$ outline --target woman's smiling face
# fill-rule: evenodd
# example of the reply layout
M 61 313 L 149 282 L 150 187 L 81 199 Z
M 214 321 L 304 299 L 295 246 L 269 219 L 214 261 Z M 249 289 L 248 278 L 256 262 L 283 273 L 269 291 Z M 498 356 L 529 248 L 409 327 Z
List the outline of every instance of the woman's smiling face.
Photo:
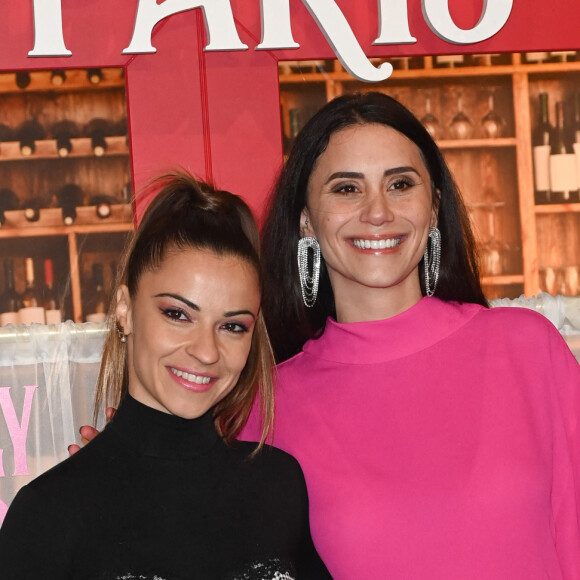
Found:
M 346 322 L 354 319 L 373 319 L 360 311 L 368 301 L 393 305 L 396 310 L 406 309 L 422 297 L 417 266 L 425 250 L 430 225 L 437 225 L 430 176 L 419 149 L 411 140 L 392 128 L 377 123 L 349 126 L 333 134 L 326 149 L 318 159 L 308 182 L 307 205 L 302 214 L 301 235 L 312 235 L 319 241 L 334 293 L 338 319 Z
M 127 335 L 129 382 L 129 393 L 140 402 L 153 408 L 185 418 L 199 417 L 221 400 L 235 387 L 249 355 L 254 327 L 260 304 L 260 293 L 257 273 L 250 264 L 236 256 L 217 254 L 209 250 L 186 249 L 170 251 L 157 269 L 146 271 L 140 278 L 135 296 L 131 299 L 127 288 L 123 286 L 118 290 L 117 319 Z

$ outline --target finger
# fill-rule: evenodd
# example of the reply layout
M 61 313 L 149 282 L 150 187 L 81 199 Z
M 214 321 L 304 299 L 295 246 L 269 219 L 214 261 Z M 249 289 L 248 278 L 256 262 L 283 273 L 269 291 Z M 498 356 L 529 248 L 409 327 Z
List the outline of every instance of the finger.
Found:
M 90 441 L 99 434 L 98 430 L 88 425 L 85 425 L 80 428 L 80 432 L 81 436 L 83 439 L 83 443 L 89 442 Z
M 68 451 L 70 457 L 80 450 L 80 446 L 75 444 L 73 444 L 68 446 Z
M 110 421 L 114 416 L 116 412 L 116 408 L 111 407 L 107 407 L 106 412 L 106 417 L 107 421 Z

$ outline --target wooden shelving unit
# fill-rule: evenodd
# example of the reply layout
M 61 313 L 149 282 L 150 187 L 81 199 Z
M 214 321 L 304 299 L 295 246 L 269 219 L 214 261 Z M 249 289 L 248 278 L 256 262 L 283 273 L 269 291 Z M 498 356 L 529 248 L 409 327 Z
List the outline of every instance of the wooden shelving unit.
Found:
M 19 209 L 4 212 L 5 222 L 0 229 L 0 258 L 13 258 L 17 290 L 22 291 L 24 283 L 24 259 L 29 256 L 35 259 L 36 281 L 43 284 L 43 258 L 50 257 L 53 261 L 58 292 L 63 299 L 64 316 L 81 323 L 85 318 L 86 289 L 94 262 L 103 262 L 106 287 L 111 287 L 114 267 L 124 246 L 128 234 L 134 228 L 130 188 L 126 187 L 130 180 L 128 135 L 113 134 L 105 136 L 106 148 L 103 156 L 94 156 L 90 137 L 83 135 L 71 139 L 72 149 L 67 157 L 59 157 L 55 139 L 49 130 L 53 124 L 64 119 L 74 121 L 78 127 L 84 127 L 91 119 L 99 117 L 118 124 L 126 115 L 124 76 L 121 68 L 102 68 L 100 82 L 90 83 L 86 69 L 64 70 L 66 77 L 62 84 L 54 85 L 51 79 L 53 71 L 31 71 L 28 86 L 21 90 L 15 83 L 15 73 L 0 73 L 0 122 L 14 128 L 29 119 L 37 119 L 47 130 L 47 139 L 35 140 L 35 152 L 29 156 L 22 155 L 19 142 L 15 140 L 0 142 L 0 188 L 11 188 L 20 199 Z M 95 195 L 106 195 L 111 201 L 111 214 L 103 220 L 98 216 L 94 205 L 77 206 L 77 215 L 73 225 L 64 225 L 61 208 L 55 206 L 55 194 L 65 183 L 74 183 L 84 191 L 87 205 Z M 24 208 L 31 205 L 41 207 L 38 221 L 30 222 L 25 219 Z M 0 267 L 0 294 L 4 288 L 3 271 Z
M 313 67 L 291 62 L 281 63 L 279 80 L 281 89 L 282 121 L 285 134 L 291 136 L 290 109 L 299 110 L 301 126 L 324 103 L 339 95 L 356 91 L 383 91 L 399 100 L 419 118 L 425 116 L 427 94 L 430 100 L 431 111 L 439 121 L 443 134 L 438 141 L 468 206 L 480 248 L 483 269 L 482 282 L 489 298 L 537 294 L 544 285 L 539 273 L 547 269 L 562 270 L 580 266 L 580 203 L 535 205 L 531 132 L 538 118 L 538 98 L 540 91 L 549 93 L 551 121 L 554 125 L 554 103 L 559 100 L 570 101 L 574 92 L 580 92 L 580 61 L 564 62 L 526 63 L 524 54 L 504 54 L 491 58 L 491 64 L 474 64 L 484 61 L 465 56 L 468 65 L 448 68 L 439 65 L 434 57 L 412 58 L 413 68 L 396 68 L 391 78 L 382 83 L 370 84 L 359 82 L 343 70 L 338 62 L 324 61 Z M 458 93 L 460 92 L 464 111 L 473 122 L 473 137 L 468 139 L 449 139 L 449 126 L 458 109 Z M 480 121 L 489 110 L 488 99 L 489 89 L 493 87 L 494 109 L 505 122 L 501 137 L 487 138 L 482 133 Z M 493 272 L 487 271 L 490 235 L 489 216 L 482 207 L 491 199 L 498 206 L 491 240 L 501 244 L 500 257 L 496 259 Z M 564 293 L 564 286 L 555 289 L 554 293 Z

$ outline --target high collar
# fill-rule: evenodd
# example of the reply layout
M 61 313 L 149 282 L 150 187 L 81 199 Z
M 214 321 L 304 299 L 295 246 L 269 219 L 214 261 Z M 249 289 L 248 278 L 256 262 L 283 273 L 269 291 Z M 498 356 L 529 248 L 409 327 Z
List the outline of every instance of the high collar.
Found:
M 384 362 L 404 357 L 429 347 L 455 331 L 484 308 L 478 304 L 460 304 L 453 302 L 445 302 L 433 297 L 425 297 L 406 311 L 387 319 L 367 322 L 339 323 L 332 319 L 328 319 L 323 334 L 318 338 L 307 342 L 303 350 L 307 354 L 338 363 L 355 364 L 370 364 Z
M 211 409 L 199 418 L 193 419 L 184 419 L 149 407 L 139 402 L 128 394 L 124 398 L 112 421 L 108 424 L 107 429 L 115 433 L 124 440 L 125 444 L 142 455 L 165 458 L 187 458 L 203 455 L 220 443 L 221 439 L 215 428 Z

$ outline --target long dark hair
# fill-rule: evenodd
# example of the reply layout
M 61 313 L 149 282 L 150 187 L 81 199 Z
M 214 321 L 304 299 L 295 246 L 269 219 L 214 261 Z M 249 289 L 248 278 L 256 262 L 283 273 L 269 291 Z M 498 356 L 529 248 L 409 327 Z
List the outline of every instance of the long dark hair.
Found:
M 259 233 L 250 209 L 240 197 L 197 180 L 184 170 L 159 176 L 142 192 L 148 196 L 155 194 L 125 252 L 117 283 L 126 285 L 132 298 L 136 295 L 140 279 L 144 273 L 160 266 L 169 252 L 189 249 L 210 250 L 219 255 L 239 257 L 255 269 L 258 279 L 262 282 L 259 248 Z M 260 400 L 263 427 L 262 444 L 273 422 L 273 355 L 261 310 L 254 329 L 249 356 L 235 388 L 214 407 L 215 427 L 227 442 L 232 442 L 246 423 L 256 397 Z M 116 331 L 115 301 L 113 298 L 109 311 L 109 330 L 105 342 L 95 400 L 95 420 L 103 404 L 117 407 L 128 390 L 128 366 L 126 345 L 119 341 Z
M 441 152 L 430 135 L 414 115 L 396 100 L 382 93 L 370 92 L 341 96 L 331 101 L 313 116 L 298 135 L 287 161 L 273 190 L 268 214 L 263 229 L 263 266 L 266 273 L 263 306 L 266 322 L 278 362 L 300 351 L 305 341 L 321 332 L 328 316 L 335 316 L 334 296 L 323 260 L 317 303 L 313 308 L 306 309 L 302 300 L 298 274 L 296 253 L 300 232 L 300 215 L 306 204 L 308 182 L 317 160 L 327 147 L 332 134 L 349 126 L 373 123 L 392 127 L 417 144 L 431 178 L 435 208 L 438 207 L 438 224 L 442 240 L 441 264 L 436 296 L 445 301 L 470 302 L 488 306 L 479 281 L 476 247 L 465 206 Z M 423 260 L 418 265 L 422 292 L 424 288 Z

